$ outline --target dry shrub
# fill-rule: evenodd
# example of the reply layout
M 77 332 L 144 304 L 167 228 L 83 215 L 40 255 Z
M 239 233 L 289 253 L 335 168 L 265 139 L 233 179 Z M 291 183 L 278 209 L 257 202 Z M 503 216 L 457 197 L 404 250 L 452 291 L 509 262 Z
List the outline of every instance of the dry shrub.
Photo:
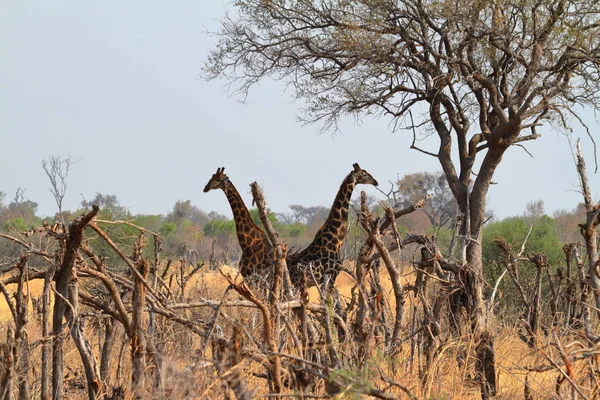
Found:
M 255 308 L 237 306 L 223 307 L 209 341 L 180 324 L 156 314 L 152 342 L 160 351 L 163 387 L 151 389 L 155 398 L 191 399 L 234 396 L 219 372 L 212 363 L 215 339 L 230 339 L 234 325 L 242 327 L 243 339 L 241 367 L 248 387 L 254 397 L 266 396 L 272 393 L 268 385 L 267 364 L 257 356 L 262 346 L 262 316 Z M 472 372 L 474 344 L 469 336 L 452 337 L 448 332 L 445 316 L 426 385 L 421 384 L 424 372 L 422 354 L 412 346 L 421 346 L 422 336 L 417 335 L 414 343 L 408 336 L 394 355 L 384 353 L 383 334 L 376 334 L 370 358 L 362 365 L 354 360 L 360 352 L 359 343 L 349 339 L 336 345 L 343 360 L 341 366 L 329 371 L 333 379 L 346 383 L 339 389 L 338 398 L 357 398 L 374 388 L 386 388 L 385 394 L 402 398 L 404 391 L 381 380 L 381 373 L 405 387 L 418 398 L 447 398 L 480 399 L 480 388 Z M 519 337 L 519 328 L 496 323 L 493 327 L 496 333 L 495 350 L 499 386 L 498 399 L 523 398 L 526 381 L 532 398 L 569 397 L 573 389 L 565 380 L 556 392 L 557 380 L 561 374 L 555 367 L 549 367 L 548 357 L 566 370 L 552 336 L 541 334 L 534 349 Z M 237 277 L 236 268 L 224 266 L 220 271 L 199 271 L 189 278 L 182 294 L 177 279 L 166 279 L 174 296 L 173 303 L 209 301 L 213 304 L 244 301 L 234 290 L 228 290 L 230 284 L 222 274 Z M 107 394 L 112 395 L 123 389 L 127 399 L 134 398 L 129 391 L 131 379 L 131 360 L 129 343 L 123 335 L 112 354 L 112 366 L 108 378 Z M 86 382 L 80 358 L 71 340 L 65 346 L 65 396 L 74 399 L 86 399 Z M 100 316 L 96 310 L 85 307 L 86 321 L 85 333 L 99 358 L 104 337 L 102 320 L 108 316 Z M 407 334 L 421 323 L 423 304 L 409 291 L 404 310 L 405 330 Z M 571 367 L 577 384 L 589 387 L 595 359 L 574 360 Z M 34 312 L 27 327 L 33 360 L 39 360 L 41 333 L 39 316 Z M 202 306 L 177 311 L 186 318 L 210 324 L 216 311 L 210 306 Z M 576 333 L 560 332 L 559 340 L 568 354 L 584 351 L 587 345 Z M 342 272 L 337 279 L 336 285 L 346 306 L 351 300 L 355 282 L 349 274 Z M 386 313 L 395 308 L 391 283 L 386 271 L 382 269 L 379 276 Z M 32 396 L 39 396 L 40 370 L 36 363 L 28 370 Z M 416 277 L 414 268 L 407 265 L 403 267 L 402 283 L 406 286 L 413 285 Z M 327 382 L 313 377 L 315 385 L 311 390 L 314 395 L 327 396 Z M 288 338 L 281 345 L 281 352 L 299 357 L 303 356 Z M 2 298 L 3 320 L 0 324 L 0 337 L 5 338 L 10 315 Z M 29 285 L 33 299 L 41 294 L 42 280 L 33 280 Z M 148 359 L 147 384 L 150 389 L 156 372 L 152 361 Z M 311 304 L 321 304 L 317 288 L 309 291 Z M 313 348 L 327 358 L 327 343 L 315 343 Z M 467 348 L 467 360 L 460 367 L 456 360 L 462 349 Z M 80 278 L 81 286 L 88 289 L 97 284 L 95 280 Z M 295 316 L 288 310 L 281 314 L 296 326 Z M 295 390 L 284 386 L 284 393 L 291 395 Z M 432 289 L 429 294 L 434 299 L 439 293 Z M 355 315 L 353 310 L 347 317 L 349 322 Z M 184 275 L 194 270 L 187 266 Z M 289 366 L 290 360 L 284 359 L 284 366 Z M 290 377 L 284 374 L 284 381 Z

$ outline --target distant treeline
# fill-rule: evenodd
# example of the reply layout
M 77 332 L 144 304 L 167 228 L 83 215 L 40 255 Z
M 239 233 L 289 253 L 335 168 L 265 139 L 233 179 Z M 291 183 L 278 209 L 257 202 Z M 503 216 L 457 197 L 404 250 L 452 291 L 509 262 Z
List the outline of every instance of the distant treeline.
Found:
M 213 211 L 207 212 L 192 204 L 192 200 L 178 200 L 169 214 L 133 214 L 120 203 L 116 195 L 97 193 L 93 199 L 82 202 L 79 210 L 66 210 L 51 217 L 38 216 L 38 203 L 24 197 L 23 191 L 19 190 L 12 200 L 7 200 L 7 195 L 0 191 L 0 231 L 24 233 L 44 224 L 54 224 L 61 218 L 67 223 L 91 208 L 91 204 L 98 204 L 101 210 L 98 219 L 112 221 L 125 221 L 161 235 L 164 258 L 187 258 L 190 262 L 207 263 L 212 269 L 224 264 L 235 265 L 240 258 L 240 249 L 235 234 L 235 224 L 230 215 L 223 215 Z M 542 252 L 547 254 L 551 264 L 557 265 L 563 260 L 562 245 L 580 240 L 578 224 L 586 217 L 582 204 L 573 209 L 556 211 L 551 217 L 545 213 L 543 201 L 539 200 L 528 204 L 521 215 L 497 220 L 490 211 L 484 234 L 483 253 L 487 278 L 492 283 L 504 270 L 499 261 L 503 255 L 494 240 L 502 237 L 511 245 L 521 245 L 527 236 L 527 249 L 529 253 Z M 380 199 L 369 198 L 369 205 L 375 215 L 382 215 L 381 202 L 399 206 L 407 206 L 430 194 L 430 198 L 420 210 L 398 219 L 398 229 L 403 233 L 427 234 L 434 237 L 440 249 L 448 253 L 455 222 L 456 208 L 443 175 L 422 172 L 403 176 L 396 184 L 396 189 Z M 294 249 L 301 249 L 310 243 L 316 232 L 328 216 L 328 206 L 304 206 L 295 204 L 289 206 L 289 213 L 269 213 L 270 220 L 284 242 Z M 348 237 L 344 246 L 344 257 L 353 259 L 365 234 L 357 223 L 358 198 L 351 205 Z M 108 226 L 112 238 L 118 238 L 121 245 L 132 246 L 136 239 L 137 228 L 121 225 Z M 6 261 L 17 256 L 19 249 L 9 241 L 1 241 L 0 253 Z M 257 224 L 262 227 L 256 208 L 249 210 Z M 110 256 L 112 250 L 107 247 L 104 255 Z M 405 261 L 411 261 L 404 251 Z

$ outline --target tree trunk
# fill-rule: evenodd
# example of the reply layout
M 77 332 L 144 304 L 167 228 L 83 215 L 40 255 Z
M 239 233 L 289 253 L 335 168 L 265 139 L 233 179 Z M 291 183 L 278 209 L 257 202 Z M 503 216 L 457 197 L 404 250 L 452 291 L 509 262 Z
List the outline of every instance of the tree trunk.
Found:
M 103 392 L 103 386 L 97 362 L 91 345 L 83 331 L 82 321 L 78 314 L 78 285 L 76 277 L 69 286 L 69 301 L 73 308 L 66 310 L 65 315 L 71 327 L 70 333 L 74 343 L 80 355 L 84 369 L 86 377 L 88 389 L 88 399 L 95 400 L 99 398 Z
M 53 364 L 52 385 L 53 389 L 53 400 L 63 400 L 63 380 L 64 358 L 62 342 L 64 338 L 62 333 L 63 327 L 63 320 L 67 306 L 65 300 L 68 296 L 68 289 L 77 253 L 81 245 L 83 238 L 83 232 L 88 223 L 94 218 L 99 211 L 99 207 L 95 205 L 91 211 L 77 219 L 71 224 L 66 242 L 61 264 L 55 275 L 55 288 L 58 295 L 55 298 L 52 322 L 53 322 L 52 334 L 53 338 L 52 358 Z
M 121 341 L 117 364 L 116 376 L 115 378 L 116 382 L 122 382 L 123 358 L 125 351 L 124 351 L 126 346 L 130 339 L 128 336 L 121 336 Z
M 132 358 L 132 389 L 135 399 L 141 399 L 145 398 L 145 390 L 146 344 L 144 330 L 144 316 L 146 288 L 139 277 L 135 275 L 135 284 L 133 293 L 132 304 L 133 311 L 132 324 L 131 352 Z M 148 263 L 142 259 L 137 262 L 140 274 L 144 280 L 148 272 Z
M 598 233 L 597 228 L 600 224 L 600 203 L 594 203 L 592 199 L 591 191 L 587 177 L 585 161 L 582 154 L 580 142 L 578 139 L 577 146 L 577 169 L 579 176 L 586 212 L 586 221 L 584 225 L 581 225 L 581 232 L 584 237 L 588 259 L 588 273 L 597 311 L 600 317 L 600 274 L 598 270 L 600 266 L 600 257 L 598 251 Z
M 372 321 L 370 312 L 366 282 L 367 270 L 372 266 L 371 263 L 364 262 L 363 249 L 361 249 L 361 254 L 356 262 L 356 274 L 358 293 L 358 305 L 357 316 L 354 321 L 354 328 L 352 331 L 354 334 L 354 340 L 359 345 L 358 358 L 361 362 L 368 358 L 368 352 L 369 344 L 367 340 Z M 304 338 L 307 338 L 306 332 L 305 334 Z M 369 251 L 372 248 L 368 247 Z
M 12 400 L 13 383 L 13 379 L 15 367 L 14 363 L 17 353 L 13 328 L 9 324 L 7 331 L 7 335 L 5 343 L 0 343 L 0 400 Z
M 58 295 L 55 300 L 55 308 L 53 320 L 53 328 L 52 333 L 53 337 L 52 352 L 52 392 L 53 392 L 52 396 L 53 400 L 63 400 L 63 376 L 64 364 L 62 340 L 63 340 L 62 333 L 62 314 L 60 320 L 58 317 L 58 313 L 56 310 L 56 303 L 58 300 Z
M 598 315 L 600 316 L 600 278 L 599 274 L 600 262 L 600 257 L 598 251 L 598 232 L 595 227 L 592 229 L 588 229 L 586 237 L 586 250 L 588 257 L 588 273 L 590 277 L 592 291 L 594 295 L 595 304 Z M 597 213 L 596 219 L 600 220 Z M 593 225 L 591 222 L 589 225 Z
M 479 174 L 469 197 L 470 221 L 470 234 L 467 238 L 468 242 L 466 253 L 466 258 L 468 269 L 466 282 L 469 301 L 469 308 L 476 347 L 476 371 L 477 377 L 480 382 L 482 399 L 493 398 L 496 394 L 496 379 L 494 349 L 494 338 L 488 326 L 487 308 L 484 303 L 483 296 L 484 277 L 482 253 L 482 231 L 485 214 L 486 195 L 494 172 L 502 157 L 502 153 L 494 152 L 490 149 L 482 164 Z
M 536 277 L 533 296 L 530 302 L 529 317 L 529 326 L 531 331 L 530 333 L 529 346 L 533 348 L 535 345 L 540 328 L 542 285 L 542 275 L 543 269 L 548 267 L 546 256 L 543 254 L 536 254 L 530 257 L 530 261 L 534 263 L 536 267 Z
M 492 333 L 488 330 L 487 321 L 486 308 L 483 303 L 483 271 L 481 243 L 481 233 L 472 239 L 470 244 L 467 248 L 467 258 L 470 269 L 467 273 L 466 283 L 468 292 L 471 323 L 474 335 L 473 339 L 476 344 L 476 374 L 481 386 L 481 395 L 484 400 L 492 398 L 496 395 L 496 381 L 494 347 L 494 339 Z
M 111 318 L 106 322 L 105 329 L 105 336 L 102 348 L 100 360 L 100 378 L 106 383 L 107 387 L 110 386 L 109 379 L 109 374 L 113 352 L 114 350 L 115 344 L 120 336 L 122 331 L 121 323 L 116 320 Z
M 50 341 L 44 340 L 41 346 L 41 391 L 40 396 L 41 400 L 51 400 L 50 389 L 51 385 L 50 381 L 49 364 L 51 345 Z M 52 266 L 47 272 L 44 279 L 44 284 L 42 298 L 42 337 L 48 338 L 50 334 L 49 316 L 50 308 L 50 290 L 51 282 L 54 276 L 55 270 L 55 266 Z M 55 265 L 57 265 L 59 261 L 55 260 Z
M 378 226 L 373 226 L 369 234 L 381 255 L 390 277 L 395 298 L 395 315 L 393 332 L 390 345 L 392 349 L 399 347 L 401 343 L 402 326 L 405 300 L 404 295 L 404 288 L 401 281 L 401 273 L 395 262 L 394 262 L 381 237 Z M 392 222 L 392 229 L 399 251 L 401 251 L 400 241 L 401 242 L 392 209 L 385 207 L 386 215 Z
M 248 388 L 242 366 L 243 357 L 241 351 L 243 344 L 243 335 L 239 326 L 235 325 L 233 329 L 232 338 L 228 341 L 222 338 L 216 340 L 214 348 L 214 363 L 218 371 L 224 378 L 238 400 L 249 400 L 253 398 L 251 390 Z
M 152 351 L 152 360 L 154 367 L 153 373 L 154 379 L 153 387 L 161 392 L 164 388 L 163 357 L 162 353 L 164 350 L 163 346 L 160 341 L 162 337 L 156 327 L 156 316 L 154 312 L 149 312 L 148 331 L 148 346 Z M 160 262 L 160 254 L 162 249 L 160 236 L 154 235 L 153 239 L 154 243 L 154 262 L 151 264 L 149 273 L 151 277 L 151 289 L 156 290 L 158 279 L 158 270 Z M 155 342 L 158 337 L 159 343 Z M 198 271 L 198 267 L 193 271 Z
M 15 337 L 18 357 L 16 361 L 16 366 L 18 381 L 19 400 L 27 400 L 31 397 L 28 376 L 29 370 L 30 356 L 27 327 L 28 319 L 28 309 L 29 291 L 25 292 L 25 285 L 28 284 L 28 268 L 27 264 L 29 256 L 24 254 L 21 257 L 18 265 L 20 270 L 20 276 L 16 296 L 16 318 L 15 322 L 16 328 Z

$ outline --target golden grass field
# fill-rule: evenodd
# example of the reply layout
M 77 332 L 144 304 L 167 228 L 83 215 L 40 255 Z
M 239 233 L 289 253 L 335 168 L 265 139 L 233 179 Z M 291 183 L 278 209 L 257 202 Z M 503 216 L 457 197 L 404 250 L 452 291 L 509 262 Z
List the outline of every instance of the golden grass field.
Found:
M 29 292 L 31 298 L 38 298 L 42 295 L 43 291 L 44 281 L 40 279 L 41 280 L 33 280 L 28 282 L 28 286 Z M 4 322 L 8 321 L 12 319 L 11 313 L 8 305 L 4 296 L 0 296 L 0 322 Z M 17 284 L 10 284 L 6 285 L 10 293 L 15 293 L 17 289 Z M 30 300 L 29 305 L 30 313 L 32 309 Z M 50 297 L 53 297 L 51 291 Z
M 514 329 L 497 327 L 496 332 L 495 350 L 499 388 L 498 399 L 512 399 L 523 398 L 525 377 L 527 376 L 534 399 L 543 399 L 555 397 L 554 388 L 558 374 L 555 370 L 548 372 L 525 372 L 522 368 L 549 364 L 543 354 L 528 347 L 517 335 Z M 409 344 L 405 345 L 395 361 L 399 363 L 394 378 L 411 389 L 419 398 L 444 399 L 480 399 L 479 388 L 470 377 L 471 369 L 460 369 L 455 360 L 458 343 L 449 341 L 447 345 L 441 347 L 431 374 L 430 385 L 422 391 L 419 387 L 418 361 L 408 362 Z M 187 296 L 190 300 L 199 296 L 219 301 L 228 283 L 219 271 L 196 274 L 187 284 Z M 179 372 L 182 382 L 190 378 L 183 373 L 186 362 L 176 359 L 178 352 L 184 349 L 175 345 L 170 353 L 172 373 L 176 376 Z M 352 278 L 343 272 L 338 278 L 337 285 L 342 296 L 349 297 L 353 285 Z M 66 355 L 66 365 L 82 371 L 77 352 L 70 341 Z M 4 325 L 10 320 L 11 316 L 3 295 L 0 299 L 0 337 L 4 335 Z M 28 329 L 30 343 L 40 338 L 40 330 L 38 320 L 31 317 Z M 266 393 L 266 386 L 263 380 L 248 375 L 248 383 L 256 388 L 256 394 Z M 35 298 L 41 295 L 43 287 L 43 280 L 29 282 L 30 295 Z M 393 302 L 391 284 L 388 276 L 382 272 L 381 281 L 382 285 L 388 292 L 388 296 Z M 391 371 L 388 360 L 375 356 L 372 364 L 384 367 L 387 371 Z M 574 363 L 574 369 L 576 373 L 584 374 L 585 362 Z M 230 311 L 232 317 L 246 318 L 247 310 Z M 235 276 L 237 272 L 234 267 L 221 267 L 221 272 Z M 405 322 L 413 305 L 409 295 L 405 307 Z M 318 291 L 313 287 L 310 292 L 311 301 L 319 302 Z M 260 366 L 251 362 L 246 368 L 248 372 L 262 370 Z M 85 391 L 71 393 L 70 398 L 85 398 Z M 39 364 L 39 348 L 32 353 L 32 360 Z M 95 346 L 99 346 L 101 337 L 89 335 Z M 70 379 L 82 379 L 82 372 L 78 377 L 69 369 Z M 548 356 L 556 360 L 558 356 L 548 347 Z M 231 291 L 227 300 L 235 300 L 237 295 Z M 413 279 L 412 274 L 407 274 L 404 279 L 409 282 Z M 189 360 L 191 349 L 186 349 L 186 356 Z M 16 290 L 16 285 L 8 285 L 9 290 Z M 34 365 L 32 374 L 40 374 Z M 123 368 L 127 368 L 128 363 L 126 355 Z M 459 343 L 468 347 L 470 343 Z M 577 346 L 577 342 L 570 345 Z M 346 398 L 342 395 L 338 398 Z
M 498 328 L 495 346 L 499 390 L 498 399 L 514 399 L 523 398 L 525 379 L 526 375 L 534 398 L 539 399 L 556 398 L 554 387 L 556 383 L 557 375 L 556 371 L 546 372 L 531 372 L 527 375 L 521 367 L 532 367 L 542 365 L 547 365 L 547 361 L 541 353 L 528 347 L 518 336 L 513 328 Z M 461 370 L 455 360 L 458 343 L 452 343 L 442 349 L 441 353 L 437 358 L 431 381 L 426 393 L 420 392 L 417 383 L 419 379 L 415 364 L 415 371 L 403 371 L 395 378 L 410 388 L 422 398 L 445 399 L 481 399 L 479 387 L 468 375 L 473 372 L 466 370 Z M 228 284 L 218 271 L 204 274 L 197 278 L 196 285 L 214 288 L 216 293 L 221 293 Z M 335 283 L 342 296 L 348 298 L 354 282 L 350 276 L 342 272 Z M 386 272 L 381 273 L 381 285 L 386 291 L 392 308 L 394 305 L 394 298 L 391 282 Z M 312 302 L 318 302 L 320 297 L 316 288 L 310 288 L 309 293 Z M 405 322 L 411 307 L 411 300 L 407 299 L 405 307 Z M 414 280 L 413 274 L 407 274 L 403 280 L 407 283 Z M 578 363 L 574 368 L 583 374 L 584 363 Z M 406 348 L 398 357 L 406 358 L 410 349 Z M 235 275 L 236 270 L 232 268 L 225 268 L 227 272 Z M 558 356 L 551 354 L 554 359 Z M 258 384 L 264 384 L 258 380 Z
M 554 390 L 557 377 L 557 371 L 525 373 L 521 368 L 547 365 L 547 360 L 539 352 L 528 347 L 518 336 L 513 328 L 498 328 L 495 346 L 499 390 L 498 399 L 514 399 L 523 398 L 525 379 L 527 375 L 533 398 L 539 399 L 556 398 Z M 455 360 L 458 343 L 453 343 L 443 348 L 436 361 L 436 366 L 427 393 L 420 392 L 417 383 L 419 379 L 415 362 L 414 371 L 403 371 L 395 378 L 414 390 L 420 398 L 447 399 L 481 399 L 479 387 L 470 377 L 471 371 L 459 368 Z M 197 275 L 187 284 L 191 292 L 196 291 L 210 295 L 213 299 L 220 299 L 228 283 L 219 271 L 215 271 Z M 350 298 L 354 281 L 348 274 L 342 272 L 335 283 L 343 298 Z M 391 282 L 386 272 L 381 273 L 381 285 L 386 290 L 391 307 L 395 306 Z M 314 287 L 308 290 L 311 302 L 319 302 L 319 291 Z M 222 267 L 221 271 L 236 277 L 237 269 L 230 267 Z M 411 300 L 407 299 L 405 307 L 405 322 L 411 307 Z M 410 273 L 403 278 L 404 284 L 414 280 L 414 274 Z M 398 357 L 406 358 L 410 349 L 406 348 Z M 576 371 L 584 368 L 583 362 L 575 365 Z M 264 381 L 254 379 L 257 385 L 264 385 Z M 557 354 L 550 354 L 555 359 Z

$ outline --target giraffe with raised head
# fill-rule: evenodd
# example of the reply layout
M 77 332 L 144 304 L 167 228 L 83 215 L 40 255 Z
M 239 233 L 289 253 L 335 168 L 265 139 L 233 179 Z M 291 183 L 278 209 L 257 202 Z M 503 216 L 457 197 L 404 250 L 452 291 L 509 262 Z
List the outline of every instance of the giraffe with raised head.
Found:
M 347 231 L 349 205 L 353 191 L 357 184 L 369 184 L 377 186 L 378 182 L 365 170 L 355 163 L 351 172 L 345 177 L 335 198 L 327 219 L 317 232 L 311 244 L 302 251 L 292 254 L 286 260 L 292 284 L 297 287 L 303 275 L 306 274 L 306 286 L 310 287 L 315 285 L 315 281 L 320 284 L 324 282 L 326 276 L 329 280 L 329 284 L 333 285 L 341 269 L 342 264 L 340 253 Z
M 221 189 L 225 194 L 229 202 L 233 213 L 236 230 L 237 239 L 242 250 L 242 255 L 238 265 L 239 270 L 241 275 L 245 278 L 253 276 L 262 280 L 268 279 L 272 274 L 272 264 L 271 259 L 272 247 L 265 234 L 256 224 L 252 218 L 244 202 L 239 193 L 224 172 L 224 168 L 218 168 L 204 188 L 204 193 L 214 189 Z

